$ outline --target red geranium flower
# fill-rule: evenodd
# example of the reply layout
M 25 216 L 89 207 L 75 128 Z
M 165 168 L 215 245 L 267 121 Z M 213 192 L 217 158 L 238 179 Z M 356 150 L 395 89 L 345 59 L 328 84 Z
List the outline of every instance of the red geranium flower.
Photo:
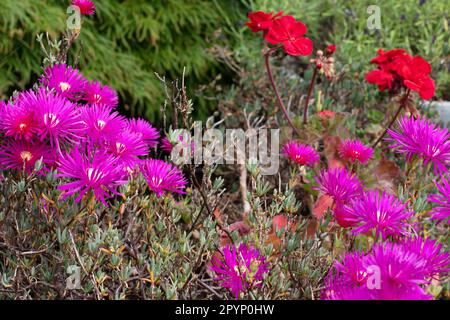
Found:
M 272 14 L 274 13 L 266 13 L 262 11 L 258 11 L 254 12 L 251 12 L 248 14 L 249 22 L 246 22 L 246 25 L 253 31 L 251 32 L 265 31 L 271 28 L 273 25 L 275 19 L 282 15 L 282 12 L 280 12 L 275 15 Z
M 266 41 L 274 45 L 282 43 L 285 51 L 287 54 L 295 56 L 301 55 L 306 56 L 311 54 L 313 50 L 313 44 L 310 39 L 302 36 L 307 32 L 307 27 L 302 22 L 298 21 L 292 16 L 283 16 L 273 22 L 273 26 L 269 30 L 265 37 Z
M 401 70 L 401 76 L 404 78 L 403 83 L 406 87 L 414 91 L 418 92 L 422 99 L 429 100 L 434 96 L 435 88 L 435 84 L 433 79 L 429 75 L 431 72 L 431 68 L 430 64 L 421 57 L 417 56 L 412 58 L 410 63 L 403 65 L 403 68 Z
M 396 59 L 401 58 L 407 56 L 405 50 L 403 49 L 394 49 L 387 51 L 382 50 L 384 49 L 379 49 L 377 52 L 378 56 L 372 59 L 371 63 L 377 64 L 383 69 L 389 69 L 391 63 L 395 61 Z M 386 66 L 389 68 L 384 68 L 382 67 Z
M 420 56 L 413 57 L 406 53 L 404 49 L 395 49 L 386 51 L 378 49 L 378 56 L 370 61 L 378 65 L 378 69 L 370 71 L 365 77 L 367 82 L 378 85 L 379 90 L 383 91 L 387 89 L 394 93 L 402 87 L 418 92 L 422 99 L 428 100 L 434 96 L 435 88 L 434 80 L 429 75 L 431 72 L 431 65 Z
M 394 80 L 394 76 L 391 72 L 387 71 L 379 70 L 372 70 L 366 74 L 365 78 L 368 83 L 375 84 L 377 85 L 380 91 L 383 91 L 392 88 Z

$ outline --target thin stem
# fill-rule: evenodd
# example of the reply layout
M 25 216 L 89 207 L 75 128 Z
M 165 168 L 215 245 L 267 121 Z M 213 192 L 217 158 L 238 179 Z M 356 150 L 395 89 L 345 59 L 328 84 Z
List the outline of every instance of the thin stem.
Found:
M 288 112 L 282 100 L 279 92 L 276 86 L 271 69 L 269 58 L 270 60 L 270 55 L 273 51 L 270 51 L 265 54 L 265 64 L 269 80 L 276 95 L 279 105 L 281 108 L 283 112 L 285 117 L 289 124 L 291 126 L 298 136 L 300 136 L 300 132 L 295 126 L 292 120 L 289 116 Z
M 315 66 L 313 73 L 309 86 L 305 104 L 304 111 L 303 120 L 303 124 L 307 124 L 308 118 L 308 111 L 309 103 L 311 96 L 315 83 L 316 78 L 317 76 L 317 72 L 318 68 L 316 67 Z
M 380 137 L 373 143 L 372 148 L 375 148 L 378 144 L 383 138 L 394 123 L 398 116 L 405 106 L 408 99 L 410 93 L 410 89 L 407 89 L 400 103 L 399 107 L 396 112 L 394 116 Z

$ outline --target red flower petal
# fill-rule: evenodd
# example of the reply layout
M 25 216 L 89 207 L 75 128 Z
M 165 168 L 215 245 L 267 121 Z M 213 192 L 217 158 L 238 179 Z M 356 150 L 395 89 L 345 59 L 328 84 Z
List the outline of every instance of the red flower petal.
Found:
M 420 90 L 420 86 L 416 83 L 412 81 L 408 80 L 404 80 L 403 82 L 406 87 L 414 91 L 418 91 L 417 92 Z
M 313 42 L 308 38 L 300 38 L 300 39 L 293 41 L 287 41 L 283 43 L 284 49 L 287 54 L 294 56 L 300 56 L 298 55 L 306 56 L 311 54 L 313 50 Z
M 434 80 L 430 77 L 427 77 L 424 81 L 420 90 L 419 93 L 422 99 L 427 100 L 431 99 L 434 96 L 435 92 L 435 84 Z
M 292 38 L 296 38 L 294 39 L 300 38 L 307 32 L 307 28 L 305 24 L 304 24 L 300 21 L 298 21 L 294 24 L 292 24 L 288 26 L 288 31 L 291 39 Z
M 283 16 L 275 21 L 273 25 L 270 29 L 265 37 L 266 41 L 272 44 L 279 44 L 290 39 L 289 29 L 296 24 L 295 18 L 291 16 Z

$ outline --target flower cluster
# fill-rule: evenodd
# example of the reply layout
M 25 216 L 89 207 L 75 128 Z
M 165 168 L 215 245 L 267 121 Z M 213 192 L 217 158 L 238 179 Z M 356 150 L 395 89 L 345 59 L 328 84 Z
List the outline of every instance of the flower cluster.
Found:
M 259 11 L 249 13 L 248 18 L 251 20 L 245 24 L 254 32 L 263 31 L 264 37 L 269 44 L 282 46 L 284 50 L 288 55 L 297 56 L 307 56 L 311 54 L 313 50 L 313 42 L 308 38 L 303 36 L 307 33 L 307 27 L 303 22 L 296 20 L 293 16 L 285 15 L 281 12 L 275 14 Z
M 411 161 L 415 155 L 423 160 L 425 165 L 432 162 L 436 174 L 447 172 L 447 167 L 450 162 L 450 134 L 447 129 L 441 128 L 427 120 L 420 118 L 416 119 L 405 116 L 398 120 L 398 130 L 387 130 L 391 137 L 386 140 L 392 142 L 391 148 L 395 148 L 400 153 L 406 155 L 407 161 Z
M 433 298 L 426 291 L 426 286 L 430 284 L 432 279 L 436 278 L 442 273 L 449 271 L 450 263 L 450 254 L 442 252 L 442 245 L 430 239 L 411 238 L 398 243 L 387 242 L 375 244 L 369 254 L 355 253 L 347 253 L 342 257 L 341 262 L 336 261 L 326 280 L 326 287 L 322 293 L 322 298 L 329 300 L 428 300 Z
M 113 89 L 96 81 L 88 82 L 78 70 L 64 64 L 58 64 L 47 68 L 40 78 L 41 85 L 38 89 L 22 92 L 9 101 L 0 105 L 0 116 L 3 120 L 0 126 L 0 132 L 4 137 L 3 142 L 0 146 L 0 169 L 19 171 L 29 174 L 34 171 L 38 160 L 40 164 L 37 173 L 42 174 L 49 170 L 58 170 L 57 177 L 71 180 L 58 188 L 63 191 L 62 199 L 77 194 L 75 201 L 81 201 L 84 195 L 91 194 L 100 202 L 107 205 L 106 199 L 119 194 L 118 187 L 128 181 L 130 173 L 142 172 L 149 184 L 149 188 L 159 196 L 167 191 L 182 193 L 187 182 L 179 169 L 163 161 L 148 158 L 150 151 L 157 146 L 160 135 L 157 129 L 144 119 L 127 119 L 115 111 L 118 104 L 118 96 Z
M 388 90 L 394 93 L 398 91 L 402 88 L 406 88 L 418 92 L 421 98 L 425 100 L 429 100 L 434 96 L 435 90 L 435 85 L 434 80 L 430 77 L 431 67 L 429 63 L 419 56 L 412 56 L 406 53 L 405 49 L 394 49 L 387 51 L 379 49 L 378 56 L 371 60 L 371 63 L 377 64 L 378 69 L 373 70 L 366 74 L 366 81 L 372 84 L 376 84 L 380 91 Z
M 239 293 L 252 288 L 261 286 L 264 274 L 268 272 L 268 265 L 266 262 L 264 257 L 260 255 L 259 251 L 253 247 L 241 243 L 238 247 L 231 245 L 224 247 L 220 250 L 220 256 L 213 258 L 210 268 L 217 276 L 214 280 L 219 282 L 223 287 L 231 290 L 237 300 L 239 297 Z

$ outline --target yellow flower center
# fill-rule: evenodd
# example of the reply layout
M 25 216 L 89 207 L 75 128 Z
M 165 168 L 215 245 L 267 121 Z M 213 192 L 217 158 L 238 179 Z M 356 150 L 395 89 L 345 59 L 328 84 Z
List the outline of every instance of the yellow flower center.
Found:
M 20 131 L 24 131 L 27 127 L 27 124 L 23 123 L 22 122 L 19 126 Z
M 32 153 L 28 151 L 22 151 L 20 154 L 21 159 L 25 162 L 26 162 L 30 161 L 33 157 Z
M 65 82 L 60 82 L 59 86 L 62 92 L 64 92 L 70 89 L 71 87 L 69 83 Z

